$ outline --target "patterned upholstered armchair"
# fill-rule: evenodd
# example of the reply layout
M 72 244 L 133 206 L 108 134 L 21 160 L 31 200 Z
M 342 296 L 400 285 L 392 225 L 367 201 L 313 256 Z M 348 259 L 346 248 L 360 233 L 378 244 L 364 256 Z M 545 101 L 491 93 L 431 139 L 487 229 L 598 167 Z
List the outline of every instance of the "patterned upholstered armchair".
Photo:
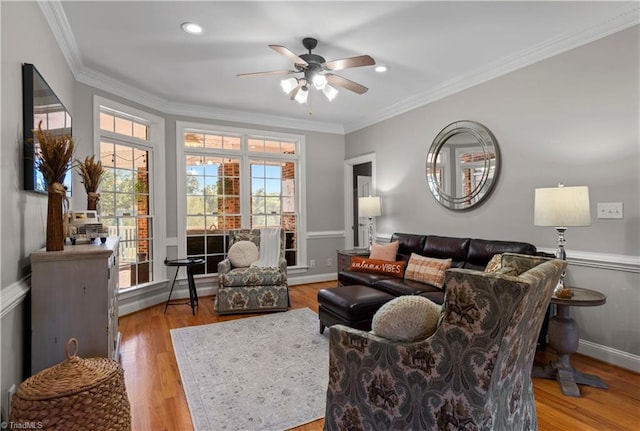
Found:
M 270 311 L 287 311 L 289 304 L 289 297 L 287 279 L 287 263 L 285 257 L 285 233 L 283 228 L 280 232 L 280 251 L 277 267 L 250 267 L 234 268 L 228 258 L 218 264 L 218 272 L 219 288 L 215 298 L 214 309 L 219 314 L 225 314 Z M 229 247 L 239 241 L 252 241 L 260 250 L 261 242 L 261 229 L 241 229 L 229 231 Z
M 445 301 L 436 331 L 425 340 L 414 342 L 392 341 L 338 324 L 330 328 L 330 363 L 325 422 L 325 430 L 451 430 L 466 429 L 489 430 L 536 430 L 537 423 L 531 377 L 537 337 L 553 291 L 566 264 L 560 260 L 504 253 L 502 266 L 516 268 L 520 276 L 491 274 L 465 269 L 452 269 L 447 272 Z

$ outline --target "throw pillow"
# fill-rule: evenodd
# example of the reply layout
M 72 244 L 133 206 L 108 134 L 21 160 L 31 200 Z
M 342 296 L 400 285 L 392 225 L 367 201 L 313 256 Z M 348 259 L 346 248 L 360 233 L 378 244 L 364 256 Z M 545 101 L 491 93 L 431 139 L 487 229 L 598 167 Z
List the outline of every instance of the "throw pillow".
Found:
M 412 252 L 405 273 L 405 279 L 412 280 L 429 284 L 441 289 L 443 288 L 445 277 L 445 271 L 451 267 L 452 259 L 438 259 L 425 257 Z
M 250 241 L 238 241 L 231 246 L 228 252 L 228 257 L 233 267 L 249 267 L 251 264 L 259 259 L 259 251 L 256 245 Z
M 435 332 L 441 313 L 441 306 L 424 297 L 413 295 L 405 295 L 394 299 L 383 305 L 375 314 L 372 321 L 372 333 L 384 338 L 396 341 L 413 341 L 425 339 Z
M 489 273 L 496 272 L 501 268 L 502 254 L 495 254 L 490 260 L 484 270 L 484 272 Z
M 372 246 L 369 258 L 374 259 L 389 261 L 395 261 L 399 246 L 399 240 L 383 245 L 374 243 Z
M 355 256 L 352 257 L 349 269 L 351 271 L 372 273 L 391 276 L 401 278 L 403 278 L 406 262 L 402 261 L 390 262 L 391 261 L 372 259 Z

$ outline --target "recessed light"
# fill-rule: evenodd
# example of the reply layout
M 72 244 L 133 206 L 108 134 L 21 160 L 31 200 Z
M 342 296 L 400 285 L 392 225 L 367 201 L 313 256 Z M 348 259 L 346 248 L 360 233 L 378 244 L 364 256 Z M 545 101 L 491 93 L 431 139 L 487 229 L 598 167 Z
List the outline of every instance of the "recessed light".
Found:
M 375 72 L 382 73 L 387 71 L 388 69 L 389 68 L 385 65 L 379 64 L 381 65 L 378 65 L 374 68 Z
M 189 22 L 185 22 L 181 24 L 181 28 L 187 33 L 197 35 L 197 34 L 201 34 L 203 32 L 203 28 L 199 25 L 195 23 Z

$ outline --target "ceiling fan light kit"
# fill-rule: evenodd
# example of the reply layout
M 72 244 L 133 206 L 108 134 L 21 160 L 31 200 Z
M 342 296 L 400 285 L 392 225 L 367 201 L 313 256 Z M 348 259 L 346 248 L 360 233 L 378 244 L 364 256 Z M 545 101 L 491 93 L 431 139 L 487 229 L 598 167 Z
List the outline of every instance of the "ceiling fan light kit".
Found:
M 294 70 L 281 70 L 240 74 L 237 77 L 249 77 L 279 75 L 287 75 L 299 73 L 303 74 L 301 78 L 291 77 L 283 79 L 280 83 L 281 87 L 286 94 L 291 95 L 290 99 L 302 104 L 307 102 L 310 83 L 317 90 L 321 91 L 330 102 L 337 96 L 338 90 L 334 87 L 340 87 L 362 95 L 369 89 L 361 84 L 328 72 L 332 71 L 358 67 L 375 65 L 375 60 L 368 55 L 364 55 L 336 60 L 327 62 L 324 57 L 311 52 L 317 45 L 318 41 L 313 38 L 303 38 L 303 45 L 309 52 L 305 54 L 297 55 L 287 48 L 280 45 L 268 45 L 276 52 L 286 57 L 294 63 Z
M 298 79 L 294 77 L 290 77 L 292 78 L 283 79 L 280 84 L 283 90 L 286 94 L 289 94 L 297 87 L 298 83 Z

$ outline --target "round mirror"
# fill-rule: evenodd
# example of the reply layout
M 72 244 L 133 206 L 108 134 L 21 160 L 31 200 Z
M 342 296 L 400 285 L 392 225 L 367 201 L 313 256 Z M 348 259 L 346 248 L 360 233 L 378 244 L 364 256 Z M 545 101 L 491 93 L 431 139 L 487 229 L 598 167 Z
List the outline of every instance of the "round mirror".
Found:
M 484 125 L 471 121 L 458 121 L 450 124 L 441 130 L 435 138 L 427 154 L 426 167 L 427 184 L 433 196 L 441 205 L 453 210 L 466 210 L 479 205 L 488 197 L 498 178 L 500 160 L 497 142 L 492 133 Z

